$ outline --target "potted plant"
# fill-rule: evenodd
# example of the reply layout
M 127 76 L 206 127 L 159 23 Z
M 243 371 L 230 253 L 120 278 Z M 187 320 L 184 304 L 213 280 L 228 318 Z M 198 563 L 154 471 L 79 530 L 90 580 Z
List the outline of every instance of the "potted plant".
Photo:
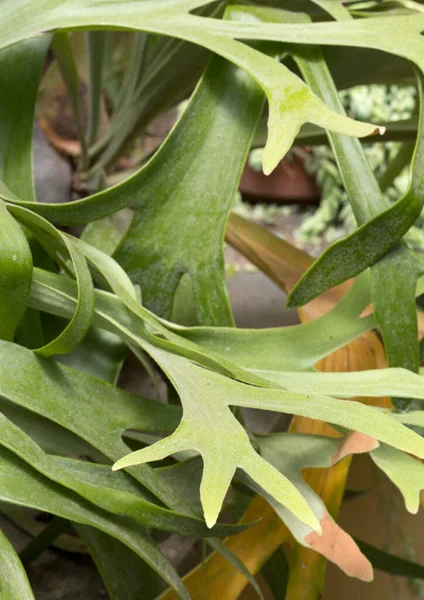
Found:
M 409 512 L 417 512 L 423 480 L 424 441 L 414 428 L 424 425 L 419 403 L 424 397 L 420 364 L 416 294 L 421 293 L 422 260 L 401 240 L 419 215 L 423 206 L 421 116 L 415 121 L 416 137 L 409 190 L 392 205 L 386 203 L 357 138 L 386 133 L 382 125 L 356 121 L 344 114 L 337 89 L 344 75 L 353 85 L 380 73 L 373 51 L 385 52 L 386 73 L 398 78 L 399 57 L 417 66 L 417 86 L 421 90 L 423 16 L 420 3 L 349 3 L 321 0 L 278 8 L 258 3 L 222 7 L 203 0 L 142 1 L 100 0 L 46 2 L 16 0 L 5 7 L 0 42 L 0 306 L 1 500 L 5 505 L 40 511 L 48 524 L 19 555 L 5 534 L 1 533 L 1 589 L 3 598 L 34 598 L 24 567 L 51 543 L 70 548 L 69 529 L 73 529 L 96 564 L 111 598 L 237 598 L 248 581 L 262 594 L 255 575 L 260 573 L 275 597 L 318 598 L 322 592 L 326 558 L 354 577 L 371 582 L 374 565 L 405 575 L 423 576 L 423 566 L 391 557 L 353 538 L 336 523 L 349 466 L 345 457 L 364 452 L 402 492 Z M 264 230 L 229 214 L 265 103 L 268 111 L 268 136 L 262 157 L 264 173 L 271 174 L 292 146 L 305 122 L 326 129 L 358 226 L 349 236 L 333 244 L 316 262 Z M 32 132 L 37 96 L 49 48 L 66 84 L 79 138 L 75 167 L 85 194 L 69 203 L 48 203 L 35 199 L 32 170 Z M 289 305 L 299 307 L 301 325 L 265 330 L 235 329 L 225 281 L 223 241 L 227 229 L 227 239 L 289 293 Z M 133 139 L 154 117 L 191 93 L 186 108 L 160 148 L 130 176 L 108 188 L 108 176 Z M 204 540 L 209 557 L 184 576 L 163 550 L 163 538 L 169 534 Z M 245 409 L 253 408 L 294 415 L 290 429 L 259 436 L 245 419 Z M 151 378 L 158 390 L 149 397 L 123 390 L 117 382 L 130 355 Z M 71 33 L 83 30 L 87 37 L 87 120 L 81 103 L 81 83 Z M 181 307 L 190 311 L 194 326 L 182 326 Z M 332 46 L 339 62 L 326 57 L 321 47 Z M 112 71 L 119 51 L 125 68 Z M 27 513 L 18 510 L 13 517 L 22 524 Z M 371 58 L 358 67 L 358 56 Z

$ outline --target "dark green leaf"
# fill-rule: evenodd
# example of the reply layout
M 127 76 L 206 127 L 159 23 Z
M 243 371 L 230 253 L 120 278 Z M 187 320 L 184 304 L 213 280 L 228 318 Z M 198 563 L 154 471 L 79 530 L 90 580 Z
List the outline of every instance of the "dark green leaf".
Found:
M 275 599 L 276 600 L 285 598 L 289 572 L 289 565 L 285 554 L 282 548 L 278 548 L 262 568 L 261 572 Z
M 424 567 L 418 564 L 402 558 L 393 555 L 379 549 L 372 545 L 357 538 L 354 538 L 359 547 L 364 554 L 370 561 L 374 568 L 394 576 L 402 576 L 410 578 L 424 578 Z

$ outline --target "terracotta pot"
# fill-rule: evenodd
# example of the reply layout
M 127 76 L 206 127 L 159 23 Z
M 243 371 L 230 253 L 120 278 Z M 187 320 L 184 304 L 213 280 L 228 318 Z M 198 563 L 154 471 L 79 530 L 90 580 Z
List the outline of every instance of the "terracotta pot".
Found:
M 264 175 L 262 171 L 256 171 L 246 164 L 241 180 L 239 190 L 247 198 L 281 204 L 290 203 L 303 203 L 310 204 L 319 202 L 320 192 L 314 177 L 308 174 L 305 169 L 303 160 L 299 156 L 294 156 L 290 163 L 287 159 L 283 159 L 272 173 L 268 176 Z

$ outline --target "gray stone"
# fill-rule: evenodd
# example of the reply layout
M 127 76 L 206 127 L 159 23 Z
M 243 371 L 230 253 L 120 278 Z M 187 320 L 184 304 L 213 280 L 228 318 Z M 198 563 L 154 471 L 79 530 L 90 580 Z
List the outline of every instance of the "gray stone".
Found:
M 72 174 L 70 164 L 57 153 L 48 143 L 38 125 L 36 123 L 34 131 L 33 154 L 34 152 L 34 170 L 35 188 L 37 200 L 44 203 L 62 203 L 70 201 Z
M 260 272 L 253 273 L 249 272 L 240 272 L 228 278 L 228 287 L 235 320 L 238 327 L 245 328 L 265 328 L 291 325 L 299 323 L 296 310 L 285 308 L 287 297 L 273 282 Z

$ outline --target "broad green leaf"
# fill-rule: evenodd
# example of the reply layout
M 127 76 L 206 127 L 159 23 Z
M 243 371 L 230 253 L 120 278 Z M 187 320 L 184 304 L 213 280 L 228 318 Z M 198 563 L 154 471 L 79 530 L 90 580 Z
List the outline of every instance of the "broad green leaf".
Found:
M 232 325 L 233 321 L 225 283 L 223 252 L 222 246 L 225 226 L 264 100 L 261 90 L 252 79 L 223 60 L 216 57 L 212 61 L 183 115 L 166 142 L 144 169 L 131 180 L 134 193 L 132 203 L 138 206 L 129 229 L 115 254 L 116 258 L 133 280 L 141 286 L 144 305 L 161 316 L 169 318 L 176 287 L 183 274 L 190 273 L 199 321 L 204 324 L 217 324 Z M 108 192 L 112 203 L 117 204 L 123 191 L 116 188 L 114 199 L 112 190 Z M 181 148 L 187 148 L 182 155 Z
M 92 527 L 74 523 L 74 527 L 87 545 L 113 600 L 132 599 L 137 600 L 141 594 L 147 597 L 147 588 L 152 590 L 151 597 L 155 597 L 160 590 L 157 576 L 149 566 L 123 544 L 117 540 Z M 83 372 L 89 370 L 98 377 L 114 383 L 122 363 L 122 342 L 118 337 L 103 330 L 92 328 L 76 350 L 62 357 L 62 362 L 68 362 L 72 366 L 80 365 Z M 84 448 L 84 442 L 77 436 L 51 422 L 10 403 L 5 407 L 3 402 L 2 411 L 6 416 L 10 415 L 15 424 L 24 429 L 26 424 L 32 438 L 37 442 L 37 424 L 40 429 L 38 436 L 46 452 L 89 456 L 93 458 L 93 447 Z M 22 416 L 29 416 L 26 422 L 22 420 Z M 79 472 L 74 474 L 79 480 Z M 141 493 L 139 487 L 135 493 Z M 150 581 L 150 587 L 146 581 Z
M 33 266 L 30 248 L 27 240 L 20 226 L 9 213 L 4 202 L 0 200 L 0 339 L 12 340 L 16 329 L 26 312 L 30 294 Z
M 246 369 L 258 369 L 279 371 L 283 369 L 297 371 L 311 369 L 317 361 L 367 331 L 374 326 L 375 321 L 372 315 L 362 318 L 358 318 L 369 303 L 368 283 L 366 274 L 359 278 L 338 305 L 326 314 L 316 320 L 297 326 L 292 326 L 262 330 L 247 330 L 224 328 L 174 328 L 180 335 L 223 358 L 236 361 L 238 365 Z
M 122 441 L 121 436 L 129 426 L 144 431 L 171 431 L 177 426 L 180 419 L 180 410 L 176 407 L 166 406 L 158 402 L 127 393 L 87 375 L 80 373 L 62 365 L 35 356 L 32 352 L 13 344 L 3 342 L 0 346 L 0 392 L 3 397 L 42 416 L 46 417 L 68 429 L 92 445 L 113 461 L 128 452 L 128 448 Z M 155 488 L 155 494 L 166 502 L 166 498 L 172 503 L 172 492 L 149 468 L 133 471 L 135 477 L 148 488 Z M 19 375 L 23 370 L 26 374 L 25 382 Z M 31 387 L 29 390 L 26 382 L 31 380 Z M 177 503 L 178 495 L 174 492 L 174 499 Z
M 415 514 L 418 512 L 420 505 L 420 493 L 424 488 L 424 464 L 420 461 L 416 460 L 409 455 L 389 447 L 390 446 L 382 445 L 371 453 L 371 456 L 376 465 L 383 471 L 400 491 L 404 498 L 406 507 L 409 512 Z
M 190 600 L 189 596 L 176 572 L 166 558 L 162 555 L 144 527 L 125 517 L 121 517 L 99 509 L 76 494 L 46 479 L 2 446 L 0 450 L 0 498 L 1 502 L 7 502 L 40 510 L 83 524 L 93 526 L 118 539 L 144 560 L 170 585 L 177 591 L 180 598 Z
M 415 426 L 420 427 L 424 427 L 424 411 L 420 410 L 412 410 L 409 412 L 404 414 L 402 413 L 394 415 L 397 420 L 407 425 Z
M 424 377 L 411 372 L 405 369 L 394 368 L 374 369 L 366 371 L 352 372 L 302 372 L 301 377 L 297 372 L 269 371 L 255 370 L 260 376 L 270 380 L 284 388 L 298 391 L 320 393 L 342 398 L 348 398 L 366 396 L 374 397 L 387 396 L 400 396 L 424 400 Z
M 0 548 L 1 552 L 0 565 L 0 595 L 3 600 L 15 600 L 18 598 L 21 600 L 34 600 L 34 598 L 26 573 L 18 556 L 10 543 L 4 534 L 0 530 Z
M 78 288 L 78 298 L 74 313 L 70 322 L 62 333 L 55 339 L 44 346 L 35 351 L 41 355 L 48 356 L 59 354 L 65 354 L 75 348 L 85 336 L 91 324 L 94 307 L 94 291 L 91 276 L 84 257 L 72 241 L 47 221 L 23 207 L 9 204 L 8 209 L 20 222 L 29 227 L 41 243 L 47 243 L 47 248 L 55 253 L 57 244 L 64 246 L 71 259 Z
M 103 464 L 109 464 L 110 462 L 104 455 L 90 444 L 74 433 L 46 418 L 1 397 L 0 402 L 0 407 L 1 413 L 16 425 L 41 447 L 47 453 L 57 456 L 71 456 L 83 458 Z

